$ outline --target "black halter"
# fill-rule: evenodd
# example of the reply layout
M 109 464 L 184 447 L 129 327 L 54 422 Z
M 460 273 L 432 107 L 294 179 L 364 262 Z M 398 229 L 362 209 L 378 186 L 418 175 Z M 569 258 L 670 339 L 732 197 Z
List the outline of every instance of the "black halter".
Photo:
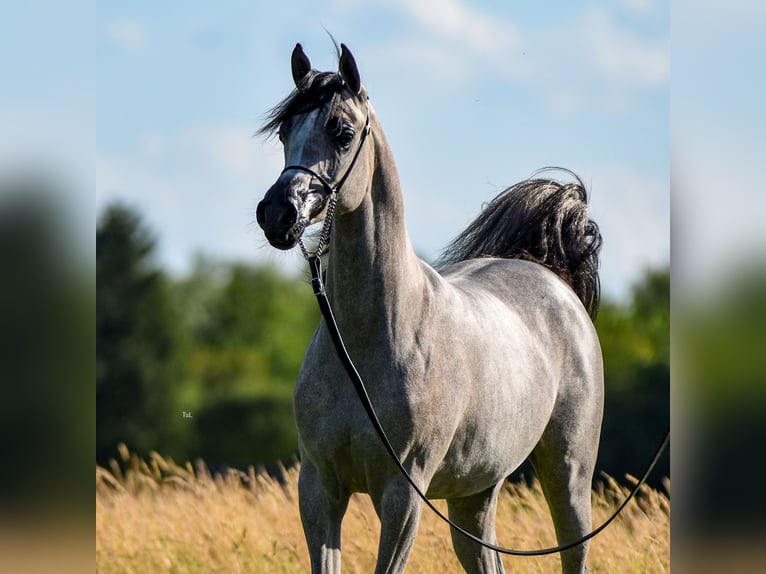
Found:
M 305 259 L 310 262 L 314 259 L 318 259 L 328 242 L 332 224 L 335 206 L 337 201 L 337 196 L 353 169 L 362 149 L 366 139 L 371 130 L 370 125 L 370 111 L 368 105 L 365 125 L 358 146 L 346 171 L 334 187 L 325 177 L 310 168 L 300 165 L 290 165 L 285 167 L 281 172 L 280 176 L 286 172 L 292 170 L 303 171 L 319 181 L 329 195 L 329 200 L 323 226 L 321 231 L 319 240 L 313 254 L 308 251 L 305 246 L 301 237 L 297 242 Z

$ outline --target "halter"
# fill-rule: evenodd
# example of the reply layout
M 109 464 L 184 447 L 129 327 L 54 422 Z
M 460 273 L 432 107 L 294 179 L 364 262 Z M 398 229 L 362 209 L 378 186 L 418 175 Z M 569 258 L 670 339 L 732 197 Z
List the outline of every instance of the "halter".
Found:
M 303 171 L 319 181 L 327 192 L 330 198 L 319 240 L 313 254 L 308 251 L 303 242 L 302 236 L 298 241 L 302 254 L 307 261 L 317 258 L 321 255 L 328 241 L 338 194 L 352 171 L 359 156 L 366 139 L 371 130 L 370 123 L 370 111 L 368 104 L 365 125 L 358 146 L 346 171 L 335 186 L 331 185 L 326 177 L 307 167 L 300 165 L 290 165 L 285 167 L 281 172 L 280 176 L 286 172 L 292 170 Z

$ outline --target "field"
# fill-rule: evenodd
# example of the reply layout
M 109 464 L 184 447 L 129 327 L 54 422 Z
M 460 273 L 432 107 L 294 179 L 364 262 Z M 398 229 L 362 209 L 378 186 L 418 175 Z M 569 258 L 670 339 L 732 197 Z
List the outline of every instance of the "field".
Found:
M 98 574 L 129 573 L 309 573 L 308 557 L 300 524 L 297 499 L 297 468 L 287 470 L 284 485 L 251 470 L 246 474 L 231 471 L 227 476 L 212 476 L 203 463 L 179 465 L 155 453 L 145 462 L 121 447 L 122 466 L 96 467 L 96 570 Z M 592 540 L 588 565 L 592 573 L 657 573 L 669 571 L 670 506 L 668 494 L 645 487 L 611 526 Z M 530 487 L 509 484 L 502 496 L 498 512 L 498 538 L 503 545 L 525 549 L 556 545 L 551 520 L 538 483 Z M 343 524 L 343 573 L 368 573 L 374 570 L 379 523 L 368 497 L 354 495 Z M 448 527 L 425 508 L 407 571 L 412 573 L 463 572 L 451 548 Z M 594 524 L 601 524 L 623 499 L 626 489 L 606 477 L 606 486 L 593 492 Z M 555 555 L 537 558 L 503 557 L 507 572 L 559 573 L 559 557 Z

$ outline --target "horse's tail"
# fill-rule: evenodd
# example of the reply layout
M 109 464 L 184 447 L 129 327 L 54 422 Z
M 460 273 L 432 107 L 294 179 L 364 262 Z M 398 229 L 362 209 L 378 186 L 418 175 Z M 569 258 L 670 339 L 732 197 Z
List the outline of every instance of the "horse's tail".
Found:
M 447 248 L 436 264 L 440 267 L 472 258 L 490 257 L 523 259 L 539 263 L 552 270 L 573 288 L 592 318 L 596 316 L 600 299 L 599 260 L 602 238 L 597 224 L 588 217 L 588 193 L 580 178 L 568 170 L 561 170 L 573 178 L 573 182 L 564 184 L 552 179 L 533 177 L 509 187 L 487 204 L 478 216 Z

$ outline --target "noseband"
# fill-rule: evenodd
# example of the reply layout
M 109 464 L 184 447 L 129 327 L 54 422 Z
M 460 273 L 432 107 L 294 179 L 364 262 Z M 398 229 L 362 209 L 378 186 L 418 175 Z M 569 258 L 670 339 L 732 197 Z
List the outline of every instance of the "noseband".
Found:
M 298 242 L 303 255 L 308 260 L 315 258 L 322 254 L 329 238 L 335 207 L 337 200 L 337 196 L 353 169 L 362 149 L 366 139 L 371 130 L 370 123 L 370 111 L 368 105 L 365 125 L 356 150 L 349 165 L 344 174 L 333 187 L 326 177 L 307 167 L 300 165 L 290 165 L 285 167 L 281 172 L 280 177 L 287 171 L 295 170 L 304 172 L 317 179 L 322 185 L 330 197 L 324 222 L 318 243 L 313 254 L 309 253 L 305 246 L 301 237 Z

